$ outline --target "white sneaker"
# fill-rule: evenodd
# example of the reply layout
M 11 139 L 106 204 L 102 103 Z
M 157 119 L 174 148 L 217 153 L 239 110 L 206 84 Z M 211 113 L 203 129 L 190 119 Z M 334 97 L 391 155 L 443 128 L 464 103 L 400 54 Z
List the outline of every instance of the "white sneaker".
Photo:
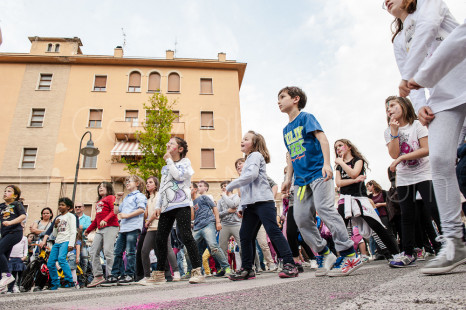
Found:
M 277 267 L 275 263 L 270 263 L 268 266 L 269 270 L 267 271 L 272 272 L 276 272 L 278 268 Z
M 314 270 L 318 268 L 317 260 L 311 260 L 310 262 L 310 266 L 311 270 Z
M 20 290 L 18 286 L 16 285 L 14 285 L 13 289 L 13 293 L 20 293 Z
M 7 274 L 2 274 L 2 278 L 0 280 L 0 291 L 3 291 L 5 287 L 6 289 L 8 286 L 8 284 L 12 283 L 15 279 L 12 275 L 8 276 L 5 275 Z
M 442 242 L 442 246 L 441 249 L 435 258 L 429 261 L 421 270 L 422 273 L 427 274 L 443 274 L 448 272 L 452 270 L 458 266 L 466 262 L 466 247 L 461 238 L 448 238 L 440 236 L 435 239 L 439 242 Z
M 333 267 L 337 259 L 335 255 L 329 250 L 329 253 L 321 256 L 316 256 L 318 267 L 316 271 L 315 276 L 325 276 Z
M 138 285 L 146 286 L 150 285 L 154 285 L 155 283 L 151 277 L 144 277 L 144 278 L 140 280 L 137 282 L 135 283 Z
M 205 282 L 205 278 L 204 275 L 202 275 L 201 267 L 199 267 L 197 268 L 192 270 L 191 277 L 189 280 L 189 283 L 193 284 Z
M 173 278 L 173 282 L 177 282 L 181 281 L 181 279 L 180 272 L 178 271 L 174 271 Z

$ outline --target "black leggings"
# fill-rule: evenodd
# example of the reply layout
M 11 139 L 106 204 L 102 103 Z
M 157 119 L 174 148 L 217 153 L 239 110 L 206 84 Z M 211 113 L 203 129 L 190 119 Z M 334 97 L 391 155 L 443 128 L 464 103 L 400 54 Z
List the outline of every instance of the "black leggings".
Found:
M 422 212 L 424 219 L 429 219 L 433 218 L 440 232 L 441 229 L 439 215 L 432 182 L 433 181 L 425 181 L 411 185 L 397 187 L 397 191 L 402 214 L 401 216 L 402 226 L 402 248 L 407 255 L 413 255 L 415 244 L 415 226 L 416 204 L 416 192 L 418 191 L 422 198 L 423 203 L 424 201 Z
M 183 207 L 177 208 L 161 214 L 158 225 L 158 232 L 156 237 L 157 245 L 157 271 L 165 271 L 167 259 L 167 249 L 168 237 L 171 232 L 174 222 L 176 219 L 179 230 L 179 236 L 184 245 L 185 245 L 192 264 L 193 270 L 201 266 L 200 257 L 197 245 L 193 237 L 191 229 L 191 207 L 187 206 Z
M 389 229 L 384 227 L 380 222 L 373 218 L 368 216 L 364 215 L 361 205 L 359 205 L 361 212 L 361 217 L 369 226 L 375 234 L 373 234 L 374 238 L 378 244 L 382 249 L 385 248 L 390 252 L 390 254 L 394 255 L 399 253 L 399 249 L 395 238 L 393 234 Z M 346 227 L 351 219 L 345 219 L 344 204 L 339 204 L 338 209 L 339 214 L 341 215 L 344 220 Z M 350 235 L 351 237 L 352 230 Z

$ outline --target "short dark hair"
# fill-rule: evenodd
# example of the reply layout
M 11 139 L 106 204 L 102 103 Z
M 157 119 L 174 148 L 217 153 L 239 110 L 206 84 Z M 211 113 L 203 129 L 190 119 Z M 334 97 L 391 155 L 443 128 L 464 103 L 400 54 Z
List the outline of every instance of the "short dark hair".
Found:
M 197 183 L 201 183 L 203 184 L 207 187 L 208 191 L 210 187 L 209 186 L 208 182 L 204 181 L 205 180 L 201 180 Z
M 192 182 L 192 184 L 193 188 L 197 189 L 198 187 L 198 186 L 196 182 Z
M 298 109 L 301 110 L 306 106 L 307 101 L 307 97 L 305 93 L 301 88 L 294 86 L 288 86 L 283 88 L 279 91 L 278 96 L 283 92 L 286 91 L 290 97 L 294 98 L 298 96 L 300 98 L 298 104 Z
M 9 185 L 5 187 L 8 188 L 8 187 L 13 189 L 14 193 L 16 196 L 15 201 L 19 201 L 20 200 L 21 192 L 20 188 L 18 186 L 14 185 Z
M 58 204 L 63 203 L 69 208 L 73 208 L 73 202 L 67 197 L 63 197 L 58 200 Z
M 245 162 L 245 158 L 238 158 L 235 162 L 235 170 L 239 162 L 243 162 L 244 163 Z
M 224 186 L 222 185 L 227 185 L 232 181 L 227 180 L 226 181 L 222 181 L 220 184 L 220 187 Z

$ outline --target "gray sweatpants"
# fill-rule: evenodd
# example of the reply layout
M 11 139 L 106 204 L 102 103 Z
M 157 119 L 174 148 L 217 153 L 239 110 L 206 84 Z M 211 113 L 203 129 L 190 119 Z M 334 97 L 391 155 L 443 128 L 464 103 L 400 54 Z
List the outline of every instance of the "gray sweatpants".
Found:
M 227 256 L 228 250 L 228 246 L 230 237 L 233 236 L 241 251 L 241 244 L 240 240 L 239 233 L 241 226 L 241 224 L 237 225 L 222 225 L 222 229 L 220 230 L 219 241 L 219 246 Z
M 119 231 L 119 227 L 111 226 L 97 230 L 91 248 L 90 252 L 93 271 L 94 278 L 103 275 L 102 265 L 100 259 L 100 252 L 103 250 L 106 261 L 106 274 L 111 275 L 114 259 L 114 247 L 117 236 Z
M 346 250 L 353 247 L 353 242 L 349 237 L 343 220 L 335 207 L 335 196 L 333 179 L 325 182 L 323 178 L 319 178 L 304 187 L 304 194 L 299 190 L 300 186 L 294 186 L 294 219 L 304 240 L 314 251 L 319 252 L 325 248 L 327 242 L 321 236 L 320 232 L 315 222 L 316 211 L 321 219 L 329 229 L 332 234 L 333 239 L 335 243 L 335 248 L 338 252 Z
M 458 182 L 455 171 L 455 165 L 459 136 L 465 121 L 466 111 L 466 103 L 457 107 L 436 113 L 434 118 L 429 126 L 429 158 L 431 166 L 432 176 L 432 180 L 440 216 L 442 232 L 445 237 L 454 238 L 461 238 L 463 235 L 463 224 L 461 220 L 461 202 Z

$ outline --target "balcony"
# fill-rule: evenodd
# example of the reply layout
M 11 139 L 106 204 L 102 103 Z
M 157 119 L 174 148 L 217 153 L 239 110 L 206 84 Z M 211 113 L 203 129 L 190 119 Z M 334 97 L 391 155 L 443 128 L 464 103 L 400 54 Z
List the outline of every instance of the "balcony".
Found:
M 143 131 L 143 127 L 141 122 L 114 121 L 111 126 L 112 126 L 111 130 L 115 133 L 116 140 L 136 140 L 136 131 Z M 172 125 L 172 135 L 184 138 L 185 132 L 185 122 L 173 122 Z

